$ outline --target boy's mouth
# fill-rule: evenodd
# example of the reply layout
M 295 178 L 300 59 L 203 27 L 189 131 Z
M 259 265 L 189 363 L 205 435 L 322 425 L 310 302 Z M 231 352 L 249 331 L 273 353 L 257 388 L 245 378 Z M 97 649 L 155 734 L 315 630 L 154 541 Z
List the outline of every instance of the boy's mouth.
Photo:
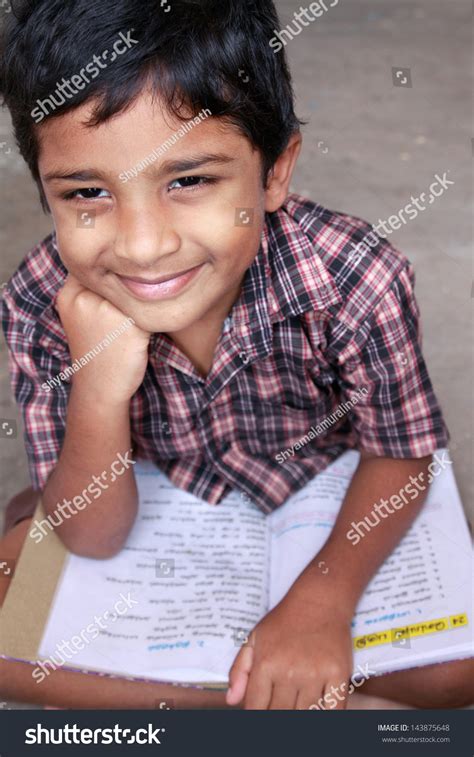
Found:
M 138 277 L 131 277 L 118 275 L 119 280 L 130 292 L 140 299 L 149 300 L 155 300 L 170 296 L 174 296 L 183 290 L 202 268 L 204 264 L 201 264 L 192 268 L 182 272 L 165 275 L 153 279 L 149 279 Z

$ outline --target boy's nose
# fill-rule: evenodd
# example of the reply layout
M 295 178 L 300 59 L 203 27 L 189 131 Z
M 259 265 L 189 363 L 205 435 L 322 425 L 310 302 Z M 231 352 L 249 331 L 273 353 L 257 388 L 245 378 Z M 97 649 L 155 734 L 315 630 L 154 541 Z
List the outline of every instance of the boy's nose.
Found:
M 162 257 L 178 251 L 181 244 L 180 237 L 174 229 L 166 215 L 155 210 L 147 210 L 134 208 L 124 212 L 120 220 L 115 241 L 115 254 L 118 258 L 122 258 L 134 263 L 139 267 L 150 267 Z

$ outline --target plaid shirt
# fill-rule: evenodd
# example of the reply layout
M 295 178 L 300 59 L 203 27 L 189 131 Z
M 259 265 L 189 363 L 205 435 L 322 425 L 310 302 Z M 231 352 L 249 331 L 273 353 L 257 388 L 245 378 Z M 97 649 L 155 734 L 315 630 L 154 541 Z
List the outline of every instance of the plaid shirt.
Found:
M 224 323 L 209 376 L 204 380 L 167 335 L 158 333 L 151 337 L 148 366 L 142 385 L 131 400 L 130 411 L 134 456 L 152 460 L 176 485 L 215 505 L 232 489 L 240 490 L 268 514 L 348 448 L 358 447 L 376 455 L 397 458 L 423 457 L 448 444 L 448 434 L 421 354 L 419 312 L 413 292 L 414 276 L 410 263 L 382 238 L 356 258 L 352 250 L 373 228 L 361 220 L 328 210 L 293 194 L 280 211 L 267 215 L 259 252 L 245 275 L 241 294 Z M 34 488 L 42 489 L 58 458 L 67 421 L 68 382 L 47 392 L 40 386 L 71 364 L 66 336 L 53 304 L 68 272 L 60 261 L 54 233 L 27 255 L 4 291 L 3 326 L 8 345 L 13 389 L 23 416 L 26 448 Z

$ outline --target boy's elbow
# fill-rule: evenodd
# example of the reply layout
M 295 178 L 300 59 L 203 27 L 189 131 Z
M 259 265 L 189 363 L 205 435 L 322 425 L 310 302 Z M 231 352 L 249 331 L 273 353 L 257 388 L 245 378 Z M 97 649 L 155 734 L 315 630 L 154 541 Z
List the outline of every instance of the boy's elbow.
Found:
M 123 547 L 123 544 L 118 545 L 100 544 L 91 545 L 90 543 L 68 543 L 64 542 L 69 552 L 77 556 L 100 560 L 110 559 L 118 555 Z
M 91 538 L 90 534 L 71 533 L 65 534 L 58 534 L 62 542 L 69 552 L 77 556 L 90 558 L 100 560 L 105 560 L 115 557 L 124 547 L 129 531 L 113 536 L 108 535 L 101 538 Z

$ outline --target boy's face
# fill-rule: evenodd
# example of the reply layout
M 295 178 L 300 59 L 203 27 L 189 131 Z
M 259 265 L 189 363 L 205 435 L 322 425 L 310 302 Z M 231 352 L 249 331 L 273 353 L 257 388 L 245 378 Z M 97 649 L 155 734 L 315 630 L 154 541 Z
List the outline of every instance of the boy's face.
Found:
M 243 276 L 258 252 L 265 210 L 273 210 L 262 183 L 260 155 L 236 130 L 211 117 L 196 125 L 154 162 L 125 183 L 119 176 L 125 171 L 130 171 L 179 130 L 183 124 L 162 111 L 160 104 L 145 92 L 127 111 L 96 127 L 84 126 L 92 110 L 89 102 L 65 115 L 48 120 L 38 128 L 40 147 L 39 169 L 48 202 L 54 219 L 61 258 L 67 269 L 82 285 L 108 300 L 144 330 L 151 332 L 175 332 L 223 310 L 227 313 L 238 295 Z

